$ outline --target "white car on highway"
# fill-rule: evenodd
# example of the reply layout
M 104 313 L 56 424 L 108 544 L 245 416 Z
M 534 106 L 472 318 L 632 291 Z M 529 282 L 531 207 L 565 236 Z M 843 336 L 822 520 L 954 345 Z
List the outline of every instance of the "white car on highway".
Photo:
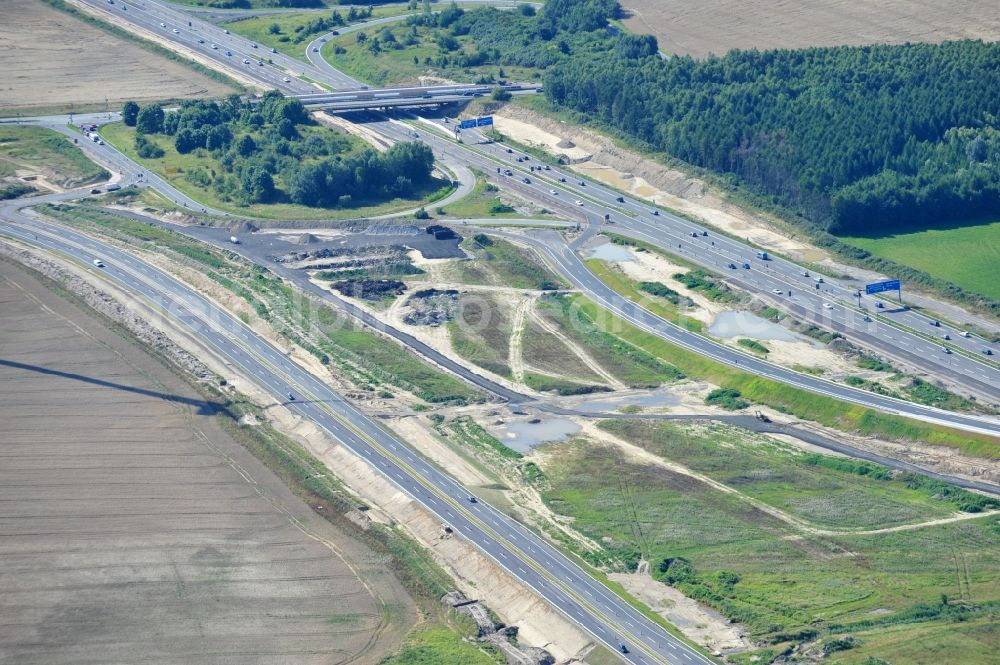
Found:
M 175 34 L 179 34 L 180 33 L 179 29 L 175 28 L 171 31 Z
M 783 290 L 775 288 L 776 289 L 772 289 L 771 292 L 776 295 L 781 295 L 784 293 Z
M 285 76 L 282 80 L 286 83 L 290 83 L 291 81 L 291 79 L 289 77 Z
M 823 303 L 823 308 L 828 309 L 833 309 L 833 305 L 829 303 Z
M 550 189 L 549 192 L 552 195 L 556 195 L 559 193 L 554 189 Z
M 217 44 L 213 43 L 212 42 L 211 47 L 214 50 L 218 50 L 219 48 Z
M 163 28 L 167 27 L 165 23 L 163 22 L 161 22 L 160 25 L 160 27 L 164 27 Z
M 574 203 L 578 206 L 582 206 L 584 205 L 583 201 L 579 200 L 575 200 Z
M 92 264 L 96 267 L 101 268 L 105 267 L 105 265 L 101 259 L 94 259 Z

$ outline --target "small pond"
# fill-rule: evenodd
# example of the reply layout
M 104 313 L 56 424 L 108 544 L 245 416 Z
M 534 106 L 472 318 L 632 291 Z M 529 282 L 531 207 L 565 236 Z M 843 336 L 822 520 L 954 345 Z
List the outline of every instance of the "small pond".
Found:
M 593 412 L 613 412 L 624 406 L 655 407 L 674 406 L 680 403 L 679 397 L 666 392 L 651 392 L 645 394 L 631 395 L 583 402 L 575 407 L 578 411 Z
M 635 259 L 630 250 L 624 246 L 616 245 L 612 243 L 606 243 L 593 249 L 588 258 L 594 258 L 607 261 L 618 262 L 634 261 Z
M 525 454 L 530 452 L 532 448 L 543 443 L 562 441 L 580 431 L 580 426 L 567 419 L 549 419 L 534 423 L 525 422 L 511 423 L 504 425 L 500 438 L 504 444 L 516 451 Z
M 799 338 L 779 324 L 767 320 L 745 311 L 736 312 L 725 312 L 719 315 L 708 329 L 709 333 L 718 337 L 731 338 L 739 336 L 759 340 L 795 341 Z

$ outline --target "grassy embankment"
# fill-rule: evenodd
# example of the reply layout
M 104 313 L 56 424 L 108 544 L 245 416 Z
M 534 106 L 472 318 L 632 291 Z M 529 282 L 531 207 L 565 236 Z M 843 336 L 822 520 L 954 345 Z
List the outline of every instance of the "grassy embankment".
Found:
M 782 443 L 719 426 L 700 429 L 631 421 L 607 421 L 602 427 L 654 454 L 702 473 L 753 499 L 786 512 L 795 522 L 777 519 L 735 494 L 720 491 L 688 476 L 623 458 L 614 448 L 580 440 L 547 447 L 545 502 L 559 513 L 572 518 L 572 526 L 602 545 L 601 554 L 580 554 L 604 566 L 633 568 L 640 559 L 652 562 L 653 574 L 748 626 L 755 637 L 778 644 L 844 634 L 864 635 L 873 628 L 919 626 L 920 631 L 940 621 L 982 621 L 1000 610 L 1000 531 L 993 516 L 918 529 L 865 534 L 858 530 L 889 528 L 943 518 L 984 498 L 910 474 L 898 475 L 875 465 L 797 451 Z M 994 624 L 982 638 L 996 646 L 1000 632 Z M 835 533 L 817 533 L 813 529 L 830 529 Z
M 17 170 L 24 169 L 43 172 L 46 178 L 56 185 L 65 188 L 76 187 L 111 177 L 107 171 L 93 162 L 69 139 L 52 130 L 39 127 L 17 126 L 2 126 L 0 130 L 0 177 L 14 176 Z
M 450 30 L 420 26 L 411 27 L 403 24 L 394 24 L 338 36 L 326 43 L 321 52 L 325 59 L 338 69 L 351 76 L 370 84 L 381 86 L 416 82 L 423 76 L 437 76 L 460 82 L 503 79 L 514 81 L 528 81 L 539 78 L 540 71 L 533 68 L 514 66 L 481 65 L 466 67 L 442 64 L 441 57 L 456 58 L 475 55 L 479 49 L 470 35 L 452 35 Z M 373 52 L 371 45 L 375 38 L 381 43 L 378 52 Z M 391 41 L 387 41 L 386 34 L 391 34 Z
M 435 215 L 445 222 L 448 218 L 457 219 L 482 219 L 489 218 L 520 219 L 544 217 L 551 217 L 550 213 L 540 210 L 527 215 L 516 212 L 515 208 L 503 201 L 498 187 L 486 181 L 481 174 L 477 173 L 476 183 L 472 191 L 467 196 L 443 209 L 439 208 L 435 210 Z
M 627 277 L 610 262 L 599 259 L 589 259 L 584 263 L 599 279 L 625 298 L 640 305 L 659 317 L 676 324 L 690 331 L 702 333 L 705 325 L 700 321 L 683 315 L 683 306 L 679 302 L 673 302 L 666 297 L 654 295 L 647 290 L 643 289 L 640 283 Z
M 189 264 L 244 301 L 254 314 L 244 313 L 240 316 L 248 324 L 260 318 L 290 342 L 298 345 L 325 364 L 331 365 L 361 389 L 372 390 L 388 387 L 406 390 L 429 403 L 457 402 L 464 403 L 481 399 L 480 395 L 461 381 L 432 367 L 413 354 L 326 306 L 298 294 L 264 268 L 249 264 L 235 255 L 223 252 L 165 229 L 86 207 L 45 206 L 42 212 L 87 230 L 94 230 L 145 249 L 160 252 L 167 250 L 177 259 Z
M 966 289 L 1000 300 L 1000 282 L 997 278 L 997 267 L 1000 263 L 1000 220 L 991 223 L 971 224 L 954 224 L 938 228 L 932 228 L 906 233 L 902 232 L 882 237 L 841 237 L 843 241 L 899 263 L 912 266 L 933 276 L 953 282 Z
M 187 175 L 195 173 L 219 174 L 226 172 L 221 163 L 208 151 L 199 149 L 187 154 L 177 153 L 172 136 L 148 135 L 147 140 L 159 146 L 165 153 L 163 157 L 155 159 L 140 158 L 135 149 L 135 129 L 119 122 L 103 126 L 101 133 L 103 139 L 138 163 L 156 173 L 191 198 L 208 206 L 235 214 L 270 219 L 293 220 L 318 219 L 341 219 L 376 216 L 419 207 L 447 196 L 453 189 L 452 184 L 436 178 L 413 198 L 384 201 L 355 201 L 350 208 L 318 208 L 283 202 L 242 206 L 235 203 L 222 200 L 212 187 L 193 180 Z M 299 131 L 306 140 L 310 134 L 332 131 L 322 126 L 299 126 Z M 352 150 L 360 150 L 368 146 L 363 140 L 352 136 L 344 136 L 343 140 L 352 144 Z

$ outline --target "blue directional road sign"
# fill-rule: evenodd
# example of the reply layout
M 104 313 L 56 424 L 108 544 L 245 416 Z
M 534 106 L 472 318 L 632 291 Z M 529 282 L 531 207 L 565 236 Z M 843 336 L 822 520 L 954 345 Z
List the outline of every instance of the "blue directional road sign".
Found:
M 460 129 L 464 129 L 475 128 L 477 125 L 477 119 L 467 119 L 461 121 L 459 125 Z
M 476 119 L 476 125 L 481 127 L 482 126 L 490 126 L 494 125 L 492 116 L 487 116 L 485 117 L 481 117 Z
M 870 295 L 883 292 L 885 291 L 900 290 L 900 280 L 890 280 L 884 282 L 869 284 L 865 286 L 866 294 Z

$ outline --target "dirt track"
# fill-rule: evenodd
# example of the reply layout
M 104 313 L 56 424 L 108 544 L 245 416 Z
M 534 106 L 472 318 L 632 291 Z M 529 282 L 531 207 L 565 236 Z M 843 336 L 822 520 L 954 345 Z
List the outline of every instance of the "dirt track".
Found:
M 962 2 L 938 0 L 707 0 L 698 3 L 687 0 L 625 0 L 621 5 L 634 15 L 624 23 L 632 31 L 657 35 L 662 51 L 702 57 L 712 53 L 720 55 L 734 48 L 793 48 L 815 46 L 857 45 L 878 43 L 935 42 L 960 39 L 1000 40 L 1000 4 L 993 0 L 966 0 Z
M 103 108 L 106 102 L 112 109 L 129 99 L 140 102 L 167 99 L 183 99 L 222 96 L 233 91 L 229 88 L 180 64 L 153 55 L 143 49 L 34 0 L 3 0 L 0 28 L 0 113 L 10 115 L 13 110 L 41 109 L 48 112 Z
M 375 663 L 397 645 L 413 606 L 379 557 L 318 517 L 221 430 L 195 392 L 151 357 L 5 260 L 0 262 L 0 500 L 0 660 L 22 663 L 299 663 Z M 357 577 L 347 562 L 359 569 L 369 588 Z M 384 616 L 392 617 L 392 626 L 383 631 Z

